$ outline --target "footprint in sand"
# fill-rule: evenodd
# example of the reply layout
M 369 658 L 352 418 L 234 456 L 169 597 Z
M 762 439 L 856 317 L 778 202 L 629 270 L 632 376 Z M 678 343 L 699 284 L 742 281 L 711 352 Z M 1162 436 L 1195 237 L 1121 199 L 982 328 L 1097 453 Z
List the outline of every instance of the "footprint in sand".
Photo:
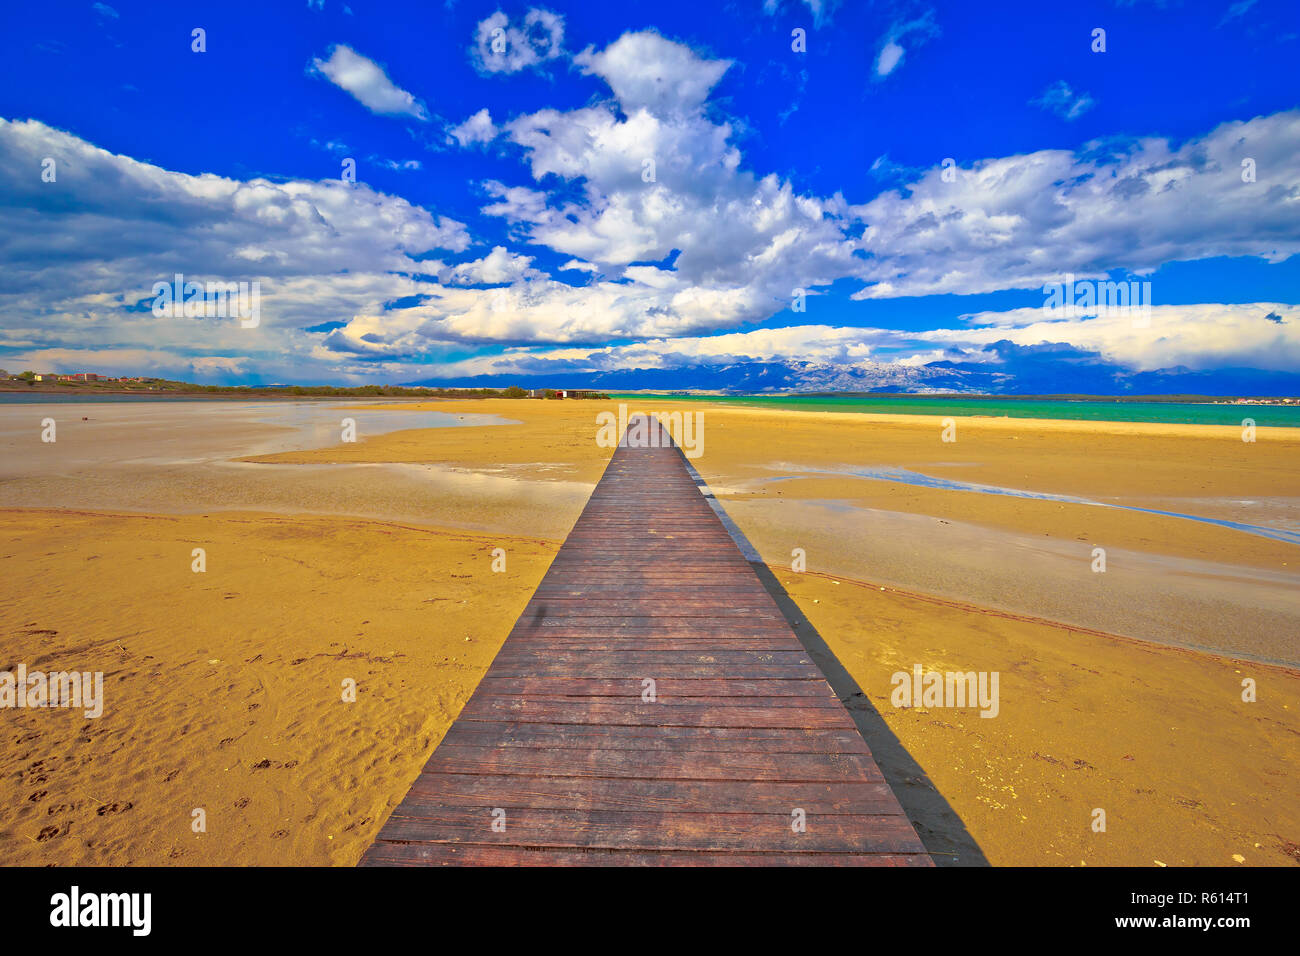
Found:
M 133 807 L 133 802 L 125 802 L 123 803 L 113 803 L 100 806 L 97 810 L 97 815 L 103 816 L 127 811 Z
M 45 842 L 58 836 L 64 835 L 68 832 L 70 825 L 66 823 L 61 825 L 53 825 L 47 826 L 41 829 L 36 838 L 36 842 Z

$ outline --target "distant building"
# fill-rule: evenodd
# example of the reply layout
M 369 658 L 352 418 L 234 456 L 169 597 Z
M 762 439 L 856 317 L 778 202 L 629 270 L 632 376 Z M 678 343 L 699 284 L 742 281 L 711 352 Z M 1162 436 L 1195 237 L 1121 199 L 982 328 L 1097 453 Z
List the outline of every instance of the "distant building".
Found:
M 530 398 L 543 398 L 570 399 L 583 398 L 595 394 L 600 394 L 596 390 L 584 389 L 559 389 L 534 388 L 526 390 Z

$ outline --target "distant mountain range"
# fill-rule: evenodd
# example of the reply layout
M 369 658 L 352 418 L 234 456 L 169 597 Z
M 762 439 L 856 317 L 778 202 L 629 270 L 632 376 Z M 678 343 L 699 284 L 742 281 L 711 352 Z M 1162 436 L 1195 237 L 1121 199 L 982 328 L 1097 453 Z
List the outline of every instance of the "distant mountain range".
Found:
M 1040 395 L 1050 394 L 1256 396 L 1300 395 L 1300 372 L 1283 372 L 1246 368 L 1229 368 L 1201 371 L 1178 367 L 1136 373 L 1065 347 L 1059 350 L 1026 349 L 1006 343 L 996 362 L 936 362 L 917 367 L 875 362 L 844 364 L 798 361 L 699 365 L 665 369 L 630 369 L 527 374 L 487 375 L 459 378 L 435 378 L 402 384 L 431 387 L 485 387 L 578 388 L 605 391 L 666 390 L 697 390 L 749 394 L 769 392 L 887 392 Z

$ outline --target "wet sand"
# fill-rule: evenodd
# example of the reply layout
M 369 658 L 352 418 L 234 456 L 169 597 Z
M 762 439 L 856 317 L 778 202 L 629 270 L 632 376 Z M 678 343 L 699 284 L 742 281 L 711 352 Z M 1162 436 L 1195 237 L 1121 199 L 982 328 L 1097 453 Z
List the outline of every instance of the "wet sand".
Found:
M 864 696 L 845 699 L 851 711 L 879 714 L 908 757 L 897 760 L 890 747 L 872 742 L 877 760 L 939 864 L 970 865 L 981 855 L 992 865 L 1209 866 L 1300 865 L 1300 672 L 1098 634 L 846 578 L 785 572 L 777 575 Z M 976 708 L 892 707 L 892 675 L 920 664 L 924 671 L 999 671 L 999 711 L 995 718 L 982 718 Z M 1241 681 L 1249 677 L 1257 683 L 1258 701 L 1243 703 Z M 952 809 L 962 824 L 933 809 L 935 801 Z M 1094 831 L 1097 810 L 1104 811 L 1105 831 Z
M 400 403 L 359 408 L 353 403 L 167 403 L 162 406 L 132 404 L 0 407 L 0 506 L 96 509 L 178 514 L 235 510 L 287 514 L 340 515 L 433 524 L 490 532 L 501 527 L 562 540 L 600 472 L 587 480 L 524 481 L 511 476 L 505 467 L 468 469 L 428 463 L 373 462 L 288 468 L 261 466 L 238 460 L 244 456 L 341 444 L 339 423 L 346 417 L 356 422 L 358 443 L 409 425 L 439 425 L 438 431 L 472 430 L 476 435 L 507 425 L 511 420 L 475 411 L 409 410 Z M 40 420 L 48 415 L 56 417 L 58 441 L 50 445 L 40 442 Z
M 612 451 L 595 445 L 595 414 L 618 403 L 487 400 L 394 406 L 340 404 L 326 415 L 392 413 L 352 445 L 281 422 L 243 421 L 226 430 L 200 413 L 183 449 L 150 447 L 94 423 L 60 425 L 60 461 L 37 462 L 0 408 L 0 529 L 6 582 L 0 617 L 11 661 L 105 670 L 108 704 L 99 722 L 21 710 L 2 746 L 14 791 L 0 824 L 4 848 L 15 862 L 353 863 L 470 693 L 581 507 Z M 705 412 L 705 454 L 692 462 L 865 695 L 849 707 L 873 706 L 913 761 L 885 767 L 932 850 L 962 862 L 1069 864 L 1295 864 L 1300 837 L 1300 672 L 1268 663 L 1298 660 L 1297 546 L 1186 519 L 815 472 L 900 467 L 930 476 L 1286 528 L 1296 527 L 1300 434 L 1267 428 L 1248 446 L 1234 429 L 960 418 L 956 444 L 940 441 L 941 422 L 916 417 L 768 411 L 651 399 L 633 406 Z M 912 668 L 1001 671 L 1001 713 L 892 707 L 889 676 Z M 407 430 L 424 410 L 518 423 Z M 364 666 L 358 704 L 338 701 L 339 681 Z M 190 549 L 211 542 L 206 574 L 190 571 Z M 193 808 L 209 808 L 209 837 L 189 832 Z M 490 572 L 492 547 L 512 555 L 506 575 Z M 790 573 L 793 548 L 806 550 L 808 574 Z M 1241 701 L 1242 678 L 1258 681 L 1259 702 Z M 1093 809 L 1107 810 L 1107 833 L 1091 831 Z M 1106 573 L 1091 571 L 1095 546 L 1107 550 Z M 932 815 L 934 789 L 952 813 Z M 165 421 L 156 437 L 181 442 Z

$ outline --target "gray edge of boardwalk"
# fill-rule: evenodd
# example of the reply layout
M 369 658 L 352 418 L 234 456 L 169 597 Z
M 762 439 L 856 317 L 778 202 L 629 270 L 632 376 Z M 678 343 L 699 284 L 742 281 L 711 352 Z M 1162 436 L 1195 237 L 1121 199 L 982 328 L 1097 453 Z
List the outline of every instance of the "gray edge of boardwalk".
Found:
M 734 521 L 709 489 L 707 483 L 683 454 L 682 459 L 688 473 L 695 482 L 701 493 L 747 561 L 753 563 L 762 563 L 763 559 Z
M 359 865 L 934 865 L 850 717 L 759 577 L 761 558 L 672 440 L 628 446 L 625 435 L 573 528 L 479 685 Z M 648 703 L 640 697 L 645 672 L 658 673 L 658 700 Z M 654 513 L 653 529 L 638 526 L 638 502 Z M 692 577 L 686 585 L 671 580 L 680 568 Z M 798 810 L 806 815 L 806 828 L 791 826 Z

